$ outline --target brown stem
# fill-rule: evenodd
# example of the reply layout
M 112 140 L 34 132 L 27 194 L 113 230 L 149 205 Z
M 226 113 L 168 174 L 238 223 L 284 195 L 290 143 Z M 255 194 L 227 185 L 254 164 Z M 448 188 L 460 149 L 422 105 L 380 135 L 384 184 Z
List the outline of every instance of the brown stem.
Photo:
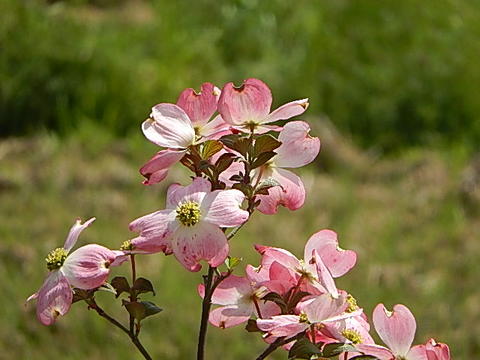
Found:
M 133 286 L 136 280 L 136 272 L 135 255 L 131 253 L 130 258 L 131 262 L 132 280 L 132 286 Z M 135 320 L 133 316 L 133 315 L 130 314 L 129 319 L 129 333 L 134 334 L 135 328 L 134 324 Z M 130 301 L 132 302 L 136 301 L 136 295 L 134 290 L 130 290 Z
M 213 291 L 211 291 L 213 278 L 216 267 L 209 266 L 208 272 L 204 282 L 205 288 L 204 298 L 202 302 L 202 310 L 200 326 L 198 338 L 197 351 L 197 360 L 204 360 L 205 348 L 206 335 L 208 327 L 208 321 L 211 304 L 211 296 Z
M 115 319 L 109 315 L 96 303 L 94 299 L 87 302 L 90 308 L 94 309 L 99 315 L 121 330 L 128 335 L 132 342 L 143 356 L 147 360 L 152 360 L 152 358 L 136 336 L 132 333 L 128 329 Z
M 262 360 L 264 359 L 272 353 L 279 347 L 299 339 L 305 335 L 301 333 L 289 338 L 284 338 L 286 337 L 279 338 L 272 343 L 255 359 L 257 360 Z

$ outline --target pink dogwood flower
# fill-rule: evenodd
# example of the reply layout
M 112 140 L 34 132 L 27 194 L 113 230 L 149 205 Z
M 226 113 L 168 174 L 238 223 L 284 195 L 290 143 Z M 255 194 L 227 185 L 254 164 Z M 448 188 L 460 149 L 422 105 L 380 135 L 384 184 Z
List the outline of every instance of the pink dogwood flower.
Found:
M 280 310 L 278 306 L 271 302 L 265 302 L 260 299 L 269 292 L 267 288 L 246 277 L 242 277 L 231 275 L 223 280 L 215 290 L 212 296 L 212 303 L 221 306 L 211 311 L 209 319 L 210 323 L 216 327 L 225 328 L 236 326 L 249 320 L 252 315 L 262 318 L 280 314 Z M 204 296 L 204 285 L 199 285 L 199 292 L 202 297 Z
M 275 151 L 277 154 L 271 160 L 261 167 L 255 170 L 257 178 L 261 179 L 272 178 L 281 185 L 268 189 L 268 195 L 259 195 L 260 203 L 257 209 L 265 214 L 276 214 L 280 205 L 284 206 L 291 210 L 296 210 L 302 207 L 305 201 L 305 189 L 302 180 L 296 174 L 286 169 L 302 167 L 312 162 L 316 157 L 320 150 L 320 142 L 318 138 L 309 136 L 310 127 L 306 122 L 298 121 L 294 121 L 286 124 L 280 133 L 278 139 L 282 144 Z
M 261 273 L 269 273 L 271 265 L 276 262 L 284 266 L 290 272 L 290 276 L 294 278 L 297 283 L 301 283 L 302 290 L 317 294 L 328 292 L 335 296 L 337 292 L 333 278 L 340 277 L 349 271 L 356 263 L 356 253 L 351 250 L 344 250 L 339 247 L 336 233 L 330 230 L 325 229 L 313 234 L 306 243 L 304 251 L 304 260 L 300 260 L 294 255 L 286 250 L 278 248 L 257 246 L 257 250 L 262 254 L 262 258 L 261 267 L 257 270 Z M 283 275 L 284 281 L 290 281 L 288 276 Z
M 279 130 L 277 126 L 266 125 L 279 120 L 285 120 L 301 114 L 308 108 L 308 99 L 296 100 L 283 105 L 271 113 L 272 96 L 271 91 L 265 83 L 257 79 L 249 78 L 239 87 L 235 87 L 232 82 L 227 83 L 223 88 L 218 103 L 218 110 L 224 120 L 240 131 L 262 133 L 272 130 Z
M 169 168 L 182 159 L 190 146 L 200 143 L 206 140 L 218 138 L 223 135 L 229 133 L 229 127 L 220 116 L 215 117 L 212 121 L 208 122 L 217 109 L 218 97 L 221 91 L 210 83 L 204 83 L 201 88 L 201 92 L 197 93 L 191 88 L 185 90 L 180 94 L 177 104 L 162 103 L 153 107 L 150 117 L 142 123 L 142 130 L 147 139 L 159 146 L 166 148 L 160 151 L 141 168 L 140 172 L 146 179 L 143 183 L 148 185 L 160 182 L 167 176 Z
M 113 251 L 97 244 L 91 244 L 83 246 L 79 248 L 70 254 L 69 253 L 74 246 L 81 232 L 93 222 L 96 218 L 91 218 L 82 225 L 79 219 L 71 228 L 63 247 L 54 250 L 46 257 L 47 267 L 50 272 L 39 291 L 28 298 L 27 301 L 37 299 L 37 317 L 42 324 L 47 325 L 53 324 L 60 315 L 65 315 L 69 310 L 72 303 L 73 296 L 72 287 L 83 289 L 94 289 L 104 284 L 109 274 L 111 266 L 119 265 L 121 261 L 117 260 L 124 254 L 119 251 Z
M 347 295 L 345 292 L 340 292 L 336 298 L 327 293 L 312 298 L 299 304 L 300 315 L 282 315 L 274 316 L 269 319 L 257 319 L 257 325 L 259 329 L 266 332 L 273 337 L 291 337 L 308 329 L 313 325 L 315 327 L 326 324 L 343 320 L 361 314 L 361 309 L 351 313 L 344 311 L 348 308 Z
M 426 355 L 428 360 L 450 360 L 450 351 L 448 345 L 441 343 L 437 343 L 434 339 L 430 339 L 426 344 L 425 347 Z
M 223 263 L 228 254 L 229 248 L 226 236 L 221 228 L 235 227 L 242 224 L 248 219 L 249 213 L 240 207 L 245 197 L 239 190 L 219 190 L 211 191 L 210 181 L 197 176 L 188 187 L 172 183 L 167 192 L 166 209 L 149 214 L 134 220 L 130 225 L 130 230 L 138 232 L 139 236 L 131 241 L 135 252 L 152 253 L 161 251 L 168 255 L 173 253 L 180 263 L 188 270 L 197 271 L 201 270 L 200 260 L 206 260 L 210 265 L 215 267 Z
M 276 214 L 280 205 L 284 206 L 291 210 L 296 210 L 302 207 L 305 201 L 305 189 L 302 180 L 296 174 L 286 169 L 302 167 L 312 162 L 316 157 L 320 150 L 320 142 L 318 138 L 309 136 L 310 127 L 306 122 L 300 121 L 292 121 L 285 125 L 279 135 L 278 140 L 282 143 L 275 151 L 277 154 L 265 164 L 260 167 L 253 170 L 251 176 L 258 184 L 262 179 L 272 178 L 281 185 L 273 187 L 268 190 L 268 195 L 258 195 L 257 198 L 261 201 L 257 209 L 265 214 Z M 220 175 L 220 179 L 228 185 L 232 184 L 229 178 L 240 171 L 244 171 L 244 164 L 235 161 L 229 168 Z
M 412 347 L 416 329 L 416 322 L 414 316 L 406 306 L 402 305 L 395 305 L 392 312 L 388 311 L 383 304 L 378 304 L 374 310 L 373 315 L 373 321 L 376 331 L 382 340 L 389 348 L 386 348 L 382 346 L 376 345 L 361 344 L 356 346 L 360 352 L 370 355 L 375 356 L 381 360 L 395 360 L 399 359 L 406 360 L 428 360 L 424 345 L 419 345 Z

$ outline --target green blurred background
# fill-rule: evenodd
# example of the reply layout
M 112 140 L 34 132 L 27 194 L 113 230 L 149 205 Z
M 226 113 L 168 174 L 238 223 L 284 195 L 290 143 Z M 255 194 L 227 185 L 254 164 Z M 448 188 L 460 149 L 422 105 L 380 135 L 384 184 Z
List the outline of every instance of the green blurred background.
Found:
M 96 242 L 115 248 L 132 236 L 126 225 L 134 218 L 162 207 L 165 187 L 173 181 L 185 182 L 186 175 L 178 166 L 161 186 L 143 187 L 137 169 L 158 150 L 144 139 L 138 128 L 154 103 L 175 101 L 181 90 L 210 80 L 220 86 L 229 80 L 239 83 L 246 77 L 259 77 L 271 85 L 275 105 L 309 96 L 311 106 L 304 117 L 322 142 L 322 151 L 316 162 L 301 171 L 308 193 L 306 206 L 294 213 L 282 209 L 276 217 L 256 215 L 232 243 L 232 254 L 256 265 L 259 259 L 252 249 L 253 242 L 285 247 L 300 256 L 305 242 L 312 233 L 325 227 L 337 230 L 343 247 L 357 250 L 360 262 L 338 285 L 353 293 L 369 315 L 377 302 L 407 304 L 418 318 L 417 343 L 434 337 L 451 345 L 454 359 L 474 359 L 480 355 L 480 293 L 478 289 L 480 242 L 480 114 L 480 2 L 469 0 L 380 1 L 376 0 L 290 0 L 180 1 L 104 0 L 76 1 L 0 0 L 0 269 L 2 295 L 0 299 L 0 359 L 139 359 L 124 335 L 78 304 L 53 327 L 46 328 L 36 322 L 33 305 L 25 307 L 23 301 L 40 286 L 46 271 L 43 258 L 52 249 L 61 245 L 75 217 L 97 217 L 96 223 L 84 233 L 79 243 Z M 139 261 L 139 274 L 153 279 L 158 295 L 150 298 L 166 309 L 159 317 L 146 320 L 142 337 L 156 359 L 193 359 L 200 305 L 194 286 L 201 281 L 200 274 L 186 273 L 172 257 L 146 256 Z M 265 346 L 259 338 L 240 328 L 226 330 L 210 329 L 208 359 L 253 359 Z M 97 297 L 118 316 L 123 316 L 106 293 Z M 127 274 L 127 267 L 114 270 L 116 274 Z M 286 359 L 284 352 L 271 358 Z

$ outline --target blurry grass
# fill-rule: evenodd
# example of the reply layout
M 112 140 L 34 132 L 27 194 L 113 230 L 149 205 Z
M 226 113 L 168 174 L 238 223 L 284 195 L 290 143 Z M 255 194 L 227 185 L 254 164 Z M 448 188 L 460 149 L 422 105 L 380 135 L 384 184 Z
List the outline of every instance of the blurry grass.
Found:
M 308 189 L 307 203 L 295 214 L 282 209 L 277 216 L 254 215 L 251 221 L 232 242 L 232 255 L 244 257 L 246 263 L 258 264 L 259 256 L 251 249 L 254 243 L 285 247 L 300 256 L 305 242 L 312 233 L 323 228 L 337 230 L 342 247 L 355 249 L 359 255 L 358 266 L 349 274 L 338 281 L 339 286 L 353 293 L 369 315 L 378 301 L 390 306 L 400 302 L 410 307 L 418 319 L 417 342 L 424 342 L 430 337 L 450 343 L 454 359 L 472 359 L 480 353 L 480 330 L 473 320 L 480 318 L 478 283 L 480 244 L 478 240 L 480 219 L 465 212 L 459 197 L 461 174 L 468 161 L 463 150 L 412 149 L 390 159 L 376 159 L 367 154 L 360 154 L 343 139 L 327 137 L 327 131 L 314 119 L 312 123 L 317 135 L 324 140 L 318 161 L 303 171 L 302 176 Z M 44 327 L 37 322 L 32 305 L 24 307 L 24 300 L 41 285 L 46 272 L 44 257 L 52 248 L 61 245 L 75 217 L 97 217 L 97 222 L 82 235 L 79 245 L 94 241 L 114 248 L 133 235 L 126 228 L 130 220 L 164 206 L 163 195 L 165 186 L 174 181 L 185 182 L 184 172 L 177 167 L 163 185 L 150 187 L 142 187 L 137 170 L 157 149 L 138 134 L 121 141 L 111 139 L 105 130 L 83 126 L 75 135 L 61 141 L 54 135 L 44 135 L 29 139 L 0 141 L 0 277 L 2 281 L 0 307 L 0 358 L 31 359 L 135 359 L 139 358 L 123 334 L 80 304 L 75 304 L 69 314 L 52 327 Z M 195 285 L 201 281 L 201 273 L 188 273 L 171 257 L 156 255 L 139 258 L 139 274 L 152 279 L 158 294 L 152 299 L 166 310 L 158 316 L 145 321 L 141 337 L 156 359 L 192 359 L 194 355 L 200 307 Z M 229 330 L 209 329 L 208 359 L 250 359 L 265 347 L 257 335 L 247 333 L 240 327 Z M 104 293 L 97 296 L 113 314 L 124 316 L 123 312 L 112 306 L 111 295 Z M 128 274 L 128 267 L 116 268 L 113 274 Z M 279 352 L 273 359 L 285 359 L 285 354 Z
M 0 8 L 0 136 L 26 134 L 45 128 L 63 133 L 74 132 L 80 122 L 92 121 L 108 128 L 109 132 L 124 135 L 137 126 L 135 121 L 148 115 L 148 106 L 163 101 L 174 101 L 181 90 L 187 87 L 199 87 L 202 82 L 211 81 L 220 86 L 228 81 L 240 81 L 249 77 L 259 77 L 272 86 L 276 105 L 297 98 L 310 97 L 310 114 L 325 114 L 334 119 L 339 128 L 365 147 L 376 147 L 387 150 L 401 149 L 406 145 L 445 142 L 478 144 L 480 140 L 480 102 L 479 98 L 480 68 L 476 59 L 480 50 L 480 2 L 468 0 L 423 0 L 420 7 L 417 0 L 364 0 L 360 1 L 338 0 L 313 1 L 309 0 L 232 0 L 228 1 L 110 0 L 2 0 Z

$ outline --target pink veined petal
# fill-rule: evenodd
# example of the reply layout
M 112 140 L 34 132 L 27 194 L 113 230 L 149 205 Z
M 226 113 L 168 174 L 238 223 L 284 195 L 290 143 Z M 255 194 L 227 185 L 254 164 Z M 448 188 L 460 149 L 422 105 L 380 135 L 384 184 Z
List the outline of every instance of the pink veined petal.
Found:
M 252 294 L 252 289 L 250 281 L 244 277 L 234 276 L 236 275 L 231 275 L 224 280 L 223 280 L 215 290 L 212 296 L 212 303 L 219 305 L 236 305 L 240 303 L 243 298 L 248 296 Z
M 171 236 L 177 225 L 175 220 L 176 216 L 175 210 L 169 209 L 161 210 L 141 217 L 131 222 L 129 226 L 130 230 L 139 233 L 140 236 L 132 240 L 132 244 L 134 247 L 134 252 L 145 253 L 153 253 L 162 251 L 166 254 L 172 253 L 171 240 Z
M 67 280 L 60 271 L 51 271 L 38 293 L 37 300 L 37 317 L 42 324 L 47 325 L 51 325 L 55 322 L 57 317 L 65 315 L 69 310 L 72 303 L 73 293 Z
M 158 146 L 175 149 L 184 149 L 193 144 L 195 139 L 195 131 L 189 118 L 185 111 L 178 106 L 173 104 L 164 103 L 156 105 L 152 109 L 151 117 L 154 119 L 147 119 L 142 124 L 142 130 L 146 138 Z
M 388 349 L 382 346 L 373 344 L 357 344 L 356 346 L 355 344 L 356 349 L 361 353 L 368 355 L 374 356 L 381 360 L 394 360 L 395 358 L 394 354 Z
M 437 343 L 434 339 L 430 339 L 425 345 L 426 353 L 428 360 L 450 360 L 450 351 L 448 345 L 447 345 L 443 343 Z
M 256 268 L 249 264 L 249 265 L 246 266 L 245 270 L 247 278 L 252 282 L 258 284 L 269 280 L 269 269 L 261 266 Z
M 300 267 L 300 261 L 293 254 L 286 250 L 281 248 L 266 247 L 262 249 L 261 253 L 262 255 L 262 268 L 269 269 L 271 265 L 275 261 L 286 267 L 290 269 L 296 269 Z
M 162 252 L 166 255 L 170 255 L 173 251 L 171 243 L 171 239 L 169 236 L 165 237 L 146 237 L 140 236 L 131 240 L 131 243 L 135 249 L 130 252 L 133 254 L 152 254 Z
M 252 304 L 245 304 L 238 306 L 225 306 L 217 308 L 210 312 L 209 319 L 210 323 L 215 326 L 223 329 L 232 327 L 243 323 L 248 321 L 254 309 Z
M 285 120 L 300 115 L 305 112 L 309 105 L 308 98 L 304 99 L 298 100 L 284 104 L 269 114 L 263 123 L 268 123 L 280 120 Z
M 108 277 L 111 265 L 115 260 L 117 256 L 112 250 L 96 244 L 89 244 L 76 250 L 68 256 L 60 269 L 61 272 L 72 286 L 82 289 L 93 289 L 102 285 Z
M 265 214 L 275 214 L 278 210 L 278 206 L 282 205 L 291 210 L 296 210 L 303 206 L 305 199 L 305 189 L 303 183 L 299 177 L 290 171 L 278 168 L 274 168 L 272 172 L 272 177 L 280 183 L 282 187 L 278 186 L 268 189 L 269 195 L 261 195 L 257 196 L 261 201 L 260 205 L 256 209 Z
M 281 315 L 277 316 L 274 316 L 270 319 L 257 319 L 257 325 L 260 330 L 267 332 L 271 335 L 277 337 L 290 337 L 295 335 L 305 330 L 309 327 L 309 324 L 305 322 L 300 322 L 300 317 L 296 315 Z
M 346 293 L 341 293 L 338 298 L 334 298 L 329 294 L 323 294 L 315 297 L 311 300 L 305 302 L 306 305 L 300 305 L 300 306 L 307 316 L 308 320 L 312 323 L 319 323 L 330 320 L 335 317 L 339 315 L 344 313 L 344 311 L 347 307 L 346 298 Z
M 310 163 L 316 158 L 320 150 L 320 140 L 315 137 L 309 137 L 310 126 L 306 122 L 300 121 L 292 121 L 285 125 L 279 135 L 278 140 L 283 143 L 274 151 L 278 154 L 275 158 L 275 165 L 282 168 L 296 168 L 301 167 Z
M 129 254 L 119 250 L 112 250 L 113 253 L 115 257 L 114 261 L 109 265 L 112 266 L 119 266 L 126 262 L 130 260 L 130 258 Z
M 84 222 L 86 223 L 82 224 L 81 225 L 81 220 L 77 219 L 75 223 L 71 228 L 67 237 L 64 244 L 64 249 L 68 252 L 71 250 L 77 241 L 79 236 L 82 231 L 95 221 L 96 217 L 95 219 L 94 217 Z
M 200 205 L 204 198 L 207 192 L 210 192 L 211 188 L 211 183 L 206 179 L 201 177 L 197 177 L 193 179 L 191 184 L 187 186 L 182 186 L 178 184 L 172 184 L 169 188 L 167 192 L 167 208 L 175 208 L 182 203 L 186 202 L 191 201 L 195 202 Z
M 417 345 L 413 347 L 412 347 L 407 354 L 406 359 L 409 360 L 431 360 L 427 358 L 426 346 L 424 345 Z M 434 358 L 432 359 L 436 360 L 438 359 Z
M 294 271 L 294 269 L 290 269 L 276 261 L 273 261 L 269 267 L 269 273 L 270 281 L 266 284 L 262 284 L 271 290 L 280 294 L 284 294 L 297 284 L 298 280 L 298 276 Z
M 201 207 L 202 216 L 204 221 L 214 224 L 220 227 L 234 227 L 243 224 L 248 219 L 249 215 L 248 211 L 241 209 L 241 206 L 245 196 L 241 191 L 234 189 L 229 190 L 216 190 L 207 194 L 204 198 Z
M 313 256 L 312 261 L 315 261 L 318 277 L 319 282 L 333 298 L 339 298 L 339 293 L 336 286 L 332 276 L 330 272 L 327 268 L 318 254 L 316 250 L 313 250 Z
M 174 210 L 170 209 L 165 209 L 149 214 L 143 216 L 133 221 L 129 224 L 129 229 L 132 231 L 137 232 L 146 237 L 166 237 L 171 234 L 172 228 L 171 223 L 175 221 L 176 214 Z
M 189 271 L 195 272 L 201 270 L 200 260 L 206 260 L 211 266 L 216 267 L 223 263 L 228 254 L 229 248 L 227 240 L 225 235 L 218 226 L 200 220 L 200 222 L 192 227 L 180 226 L 175 232 L 172 237 L 172 242 L 173 252 L 178 261 Z
M 263 134 L 267 133 L 271 131 L 280 132 L 283 128 L 282 126 L 272 125 L 258 125 L 260 126 L 256 126 L 254 131 L 256 135 L 257 134 Z M 245 127 L 242 127 L 237 129 L 243 132 L 250 132 L 249 130 L 247 131 Z
M 406 356 L 410 348 L 413 341 L 416 329 L 416 322 L 414 317 L 408 308 L 403 305 L 395 305 L 392 312 L 388 311 L 383 304 L 378 304 L 374 310 L 373 315 L 373 323 L 378 334 L 382 340 L 392 351 L 396 356 Z
M 159 152 L 144 165 L 140 170 L 141 175 L 142 175 L 147 179 L 142 183 L 146 185 L 151 185 L 157 183 L 161 181 L 166 177 L 168 173 L 168 169 L 173 165 L 182 159 L 186 152 L 182 150 L 182 151 L 166 149 Z
M 337 235 L 334 231 L 328 230 L 321 230 L 310 237 L 305 247 L 304 257 L 307 262 L 311 257 L 314 249 L 316 250 L 324 263 L 331 273 L 334 278 L 340 277 L 349 271 L 355 265 L 357 257 L 356 253 L 351 250 L 343 250 L 338 245 Z
M 194 89 L 190 88 L 183 90 L 177 101 L 177 105 L 183 109 L 190 119 L 194 126 L 202 126 L 210 119 L 217 109 L 217 103 L 220 92 L 221 91 L 211 83 L 207 82 L 202 84 L 200 93 L 196 93 Z
M 281 315 L 281 310 L 279 306 L 274 303 L 270 301 L 258 301 L 258 305 L 261 313 L 262 318 L 266 319 L 267 318 L 272 318 L 270 317 Z M 257 310 L 255 308 L 255 314 L 259 317 L 261 317 L 257 314 Z
M 262 123 L 269 113 L 272 101 L 272 97 L 271 92 L 267 85 L 258 79 L 247 79 L 240 87 L 236 88 L 232 82 L 226 84 L 223 89 L 218 104 L 218 110 L 224 120 L 228 123 L 234 125 L 240 125 L 250 122 Z
M 207 139 L 213 140 L 218 139 L 221 137 L 232 133 L 231 126 L 230 124 L 226 123 L 220 115 L 217 115 L 213 120 L 200 127 L 197 133 Z

